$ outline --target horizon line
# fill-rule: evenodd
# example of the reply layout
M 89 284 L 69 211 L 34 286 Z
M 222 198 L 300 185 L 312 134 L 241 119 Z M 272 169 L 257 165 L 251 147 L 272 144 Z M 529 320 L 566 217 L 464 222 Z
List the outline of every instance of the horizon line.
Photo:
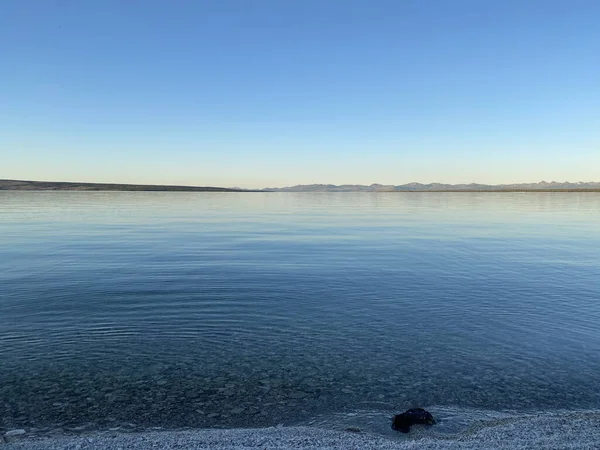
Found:
M 317 187 L 340 188 L 347 187 L 368 188 L 378 186 L 385 188 L 427 186 L 440 185 L 448 188 L 457 187 L 480 186 L 482 187 L 499 188 L 505 187 L 510 188 L 532 186 L 529 190 L 534 190 L 536 185 L 553 185 L 566 184 L 573 185 L 600 184 L 600 181 L 578 181 L 574 182 L 566 181 L 547 181 L 491 184 L 471 182 L 467 183 L 449 183 L 435 182 L 423 183 L 414 181 L 402 184 L 383 184 L 379 183 L 365 184 L 354 184 L 346 183 L 342 184 L 322 183 L 316 183 L 289 185 L 278 187 L 251 188 L 235 187 L 211 186 L 172 184 L 151 184 L 108 182 L 61 181 L 35 180 L 7 179 L 0 178 L 0 183 L 14 183 L 50 185 L 68 185 L 72 187 L 80 186 L 85 187 L 99 186 L 114 187 L 120 186 L 142 189 L 140 188 L 194 189 L 237 191 L 262 191 L 277 190 L 308 187 Z M 6 189 L 0 186 L 0 190 L 19 190 L 17 189 Z M 386 191 L 384 188 L 378 191 Z M 599 189 L 595 187 L 591 189 Z

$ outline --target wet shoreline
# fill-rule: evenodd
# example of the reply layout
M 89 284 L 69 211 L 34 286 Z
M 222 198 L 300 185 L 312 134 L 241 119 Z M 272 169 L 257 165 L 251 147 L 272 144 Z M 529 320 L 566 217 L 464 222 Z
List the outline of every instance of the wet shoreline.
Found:
M 211 429 L 180 431 L 161 431 L 138 433 L 105 432 L 83 436 L 58 436 L 32 439 L 27 433 L 7 438 L 8 442 L 4 447 L 8 450 L 31 450 L 52 449 L 56 450 L 133 449 L 161 448 L 166 449 L 219 449 L 223 450 L 260 449 L 282 450 L 295 449 L 373 449 L 392 450 L 419 449 L 429 450 L 470 449 L 521 449 L 532 448 L 573 449 L 591 449 L 600 446 L 600 411 L 580 411 L 507 417 L 503 419 L 482 421 L 459 433 L 447 434 L 437 432 L 435 427 L 414 427 L 411 433 L 383 436 L 367 432 L 329 430 L 313 427 L 277 427 L 250 429 Z
M 100 431 L 82 429 L 78 430 L 55 430 L 44 433 L 36 428 L 1 430 L 0 446 L 4 443 L 6 449 L 35 450 L 41 449 L 72 450 L 126 448 L 222 449 L 227 450 L 254 448 L 285 449 L 341 448 L 420 449 L 522 448 L 589 449 L 600 447 L 600 410 L 569 411 L 531 413 L 501 412 L 452 408 L 432 408 L 438 423 L 433 426 L 414 425 L 408 434 L 392 431 L 386 415 L 379 411 L 343 413 L 333 416 L 316 418 L 308 423 L 297 426 L 283 426 L 255 428 L 194 429 L 164 430 L 150 428 L 144 431 L 134 431 L 124 426 L 117 426 Z

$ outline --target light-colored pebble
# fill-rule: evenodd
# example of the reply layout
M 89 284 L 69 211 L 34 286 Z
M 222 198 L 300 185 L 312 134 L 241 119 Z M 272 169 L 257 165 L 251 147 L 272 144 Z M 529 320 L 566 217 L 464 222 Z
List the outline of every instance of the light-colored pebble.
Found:
M 26 434 L 26 431 L 23 429 L 15 429 L 8 431 L 3 435 L 8 438 L 13 437 L 21 436 Z

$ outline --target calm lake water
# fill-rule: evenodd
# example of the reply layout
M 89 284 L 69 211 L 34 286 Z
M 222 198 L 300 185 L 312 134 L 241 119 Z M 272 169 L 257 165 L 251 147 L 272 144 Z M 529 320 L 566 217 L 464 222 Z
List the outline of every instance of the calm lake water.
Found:
M 256 193 L 0 192 L 0 429 L 20 427 L 69 432 L 104 429 L 191 428 L 315 424 L 336 427 L 353 421 L 382 432 L 389 428 L 388 415 L 416 405 L 433 409 L 451 431 L 466 414 L 600 408 L 600 193 Z

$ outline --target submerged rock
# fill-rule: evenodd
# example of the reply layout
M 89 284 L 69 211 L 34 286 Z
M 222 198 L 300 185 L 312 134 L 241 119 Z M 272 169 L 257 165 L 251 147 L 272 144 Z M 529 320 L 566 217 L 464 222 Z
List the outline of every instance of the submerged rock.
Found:
M 421 408 L 415 408 L 407 410 L 403 413 L 394 416 L 392 423 L 392 429 L 406 433 L 410 432 L 410 426 L 418 424 L 432 425 L 436 423 L 432 415 L 427 411 Z
M 3 438 L 5 442 L 10 442 L 15 439 L 17 439 L 26 434 L 26 431 L 23 429 L 14 429 L 9 431 L 8 431 L 4 434 Z M 0 439 L 0 443 L 1 445 L 1 441 Z

